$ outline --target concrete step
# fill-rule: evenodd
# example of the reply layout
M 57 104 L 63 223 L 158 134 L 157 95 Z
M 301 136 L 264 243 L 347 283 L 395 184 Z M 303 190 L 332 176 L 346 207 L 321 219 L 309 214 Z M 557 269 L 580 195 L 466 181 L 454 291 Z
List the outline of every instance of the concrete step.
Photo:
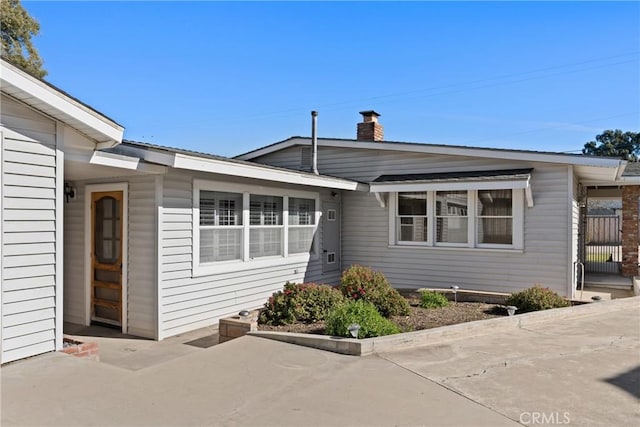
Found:
M 595 302 L 594 297 L 600 297 L 600 300 L 611 300 L 612 298 L 611 293 L 601 292 L 590 291 L 586 290 L 582 291 L 578 290 L 576 293 L 574 300 L 582 302 Z

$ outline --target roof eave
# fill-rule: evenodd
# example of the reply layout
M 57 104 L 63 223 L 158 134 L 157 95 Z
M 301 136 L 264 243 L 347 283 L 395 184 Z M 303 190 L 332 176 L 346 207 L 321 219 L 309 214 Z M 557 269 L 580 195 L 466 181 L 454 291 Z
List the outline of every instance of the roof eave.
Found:
M 621 160 L 611 158 L 577 155 L 573 156 L 560 153 L 530 152 L 523 150 L 496 149 L 476 147 L 399 142 L 372 142 L 324 138 L 318 138 L 318 145 L 329 147 L 412 152 L 417 153 L 475 157 L 511 160 L 533 161 L 546 163 L 565 164 L 584 166 L 605 167 L 619 168 Z M 310 139 L 305 137 L 294 137 L 235 157 L 242 160 L 249 160 L 297 145 L 310 145 Z
M 93 139 L 98 149 L 113 147 L 122 141 L 124 130 L 122 126 L 41 80 L 28 74 L 9 62 L 1 59 L 2 72 L 0 78 L 2 85 L 2 92 L 11 97 L 30 106 L 55 120 L 62 122 Z
M 239 177 L 259 179 L 277 182 L 341 190 L 360 191 L 364 190 L 365 184 L 343 179 L 318 175 L 307 174 L 294 171 L 277 170 L 270 168 L 265 168 L 258 165 L 243 165 L 226 161 L 192 156 L 177 153 L 174 154 L 173 167 L 183 169 L 206 172 Z
M 128 142 L 120 146 L 127 155 L 140 157 L 146 161 L 178 169 L 212 173 L 230 176 L 266 180 L 276 182 L 301 185 L 340 190 L 359 191 L 369 191 L 369 185 L 345 179 L 307 173 L 264 166 L 257 163 L 241 162 L 207 157 L 170 151 L 168 147 L 160 148 L 146 147 L 139 142 L 131 146 Z

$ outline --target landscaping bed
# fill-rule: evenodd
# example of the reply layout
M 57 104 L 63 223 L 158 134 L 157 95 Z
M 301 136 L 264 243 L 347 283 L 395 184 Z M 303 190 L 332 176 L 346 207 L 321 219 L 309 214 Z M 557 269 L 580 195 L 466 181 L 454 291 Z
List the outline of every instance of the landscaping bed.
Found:
M 390 316 L 391 320 L 398 325 L 403 332 L 421 330 L 485 319 L 500 317 L 507 315 L 506 311 L 502 305 L 477 302 L 452 302 L 445 307 L 425 309 L 420 307 L 420 293 L 413 291 L 401 291 L 402 296 L 410 303 L 410 313 L 406 316 Z M 262 324 L 258 324 L 258 330 L 267 331 L 287 332 L 317 334 L 325 334 L 325 321 L 319 321 L 307 324 L 301 322 L 275 326 Z

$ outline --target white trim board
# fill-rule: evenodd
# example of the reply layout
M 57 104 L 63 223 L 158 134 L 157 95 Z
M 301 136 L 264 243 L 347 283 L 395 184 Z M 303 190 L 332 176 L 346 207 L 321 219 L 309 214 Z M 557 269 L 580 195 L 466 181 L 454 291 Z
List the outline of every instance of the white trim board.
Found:
M 0 204 L 0 237 L 4 236 L 3 235 L 3 212 L 4 186 L 2 183 L 3 179 L 3 163 L 4 139 L 4 134 L 1 127 L 0 130 Z M 2 275 L 3 270 L 3 247 L 4 245 L 2 239 L 0 238 L 0 365 L 3 363 L 3 348 L 2 344 L 3 328 L 3 322 L 2 307 L 3 309 L 2 296 L 4 287 Z
M 129 217 L 128 202 L 128 182 L 117 182 L 119 183 L 95 184 L 85 186 L 84 226 L 84 270 L 85 308 L 85 325 L 90 325 L 91 321 L 91 255 L 92 247 L 91 243 L 92 239 L 91 220 L 91 194 L 95 192 L 123 191 L 123 204 L 122 227 L 123 231 L 122 240 L 122 333 L 128 333 L 128 302 L 127 298 L 128 294 L 128 221 Z
M 1 70 L 0 76 L 3 83 L 3 92 L 16 99 L 28 105 L 37 102 L 40 106 L 38 110 L 78 130 L 83 131 L 79 127 L 85 126 L 93 131 L 91 136 L 102 142 L 101 146 L 115 146 L 122 141 L 124 128 L 105 116 L 98 113 L 58 90 L 38 79 L 26 73 L 4 60 L 0 60 Z
M 189 155 L 168 151 L 156 151 L 151 147 L 144 147 L 122 146 L 126 149 L 127 155 L 136 156 L 146 161 L 178 169 L 212 173 L 217 174 L 278 182 L 324 188 L 357 191 L 368 191 L 368 185 L 345 179 L 307 173 L 293 170 L 279 169 L 258 164 L 245 163 L 194 155 Z
M 55 274 L 55 347 L 57 351 L 63 348 L 64 300 L 64 212 L 65 205 L 64 182 L 64 126 L 61 122 L 56 122 L 56 166 L 55 189 L 56 198 L 55 203 L 56 220 L 55 221 L 55 249 L 56 247 L 55 262 L 56 267 Z
M 155 336 L 156 340 L 162 340 L 164 336 L 162 325 L 163 320 L 161 307 L 163 298 L 162 275 L 163 239 L 163 217 L 164 213 L 163 202 L 163 185 L 164 177 L 161 175 L 157 175 L 154 180 L 155 190 L 155 201 L 156 221 L 155 228 L 156 232 L 155 241 L 155 266 L 154 273 L 156 313 Z

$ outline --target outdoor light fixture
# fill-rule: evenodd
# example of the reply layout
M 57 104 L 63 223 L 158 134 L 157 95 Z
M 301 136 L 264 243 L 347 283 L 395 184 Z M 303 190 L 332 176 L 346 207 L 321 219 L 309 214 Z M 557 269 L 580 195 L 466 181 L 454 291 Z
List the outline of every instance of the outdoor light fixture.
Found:
M 250 313 L 250 312 L 246 310 L 243 310 L 239 312 L 239 314 L 240 320 L 244 320 L 245 321 L 249 319 Z
M 76 189 L 73 187 L 67 182 L 65 182 L 64 185 L 64 193 L 66 201 L 67 204 L 71 200 L 75 200 L 76 196 Z
M 513 316 L 518 308 L 515 306 L 506 306 L 507 311 L 509 316 Z
M 454 302 L 457 303 L 457 292 L 459 288 L 459 286 L 455 285 L 450 287 L 453 291 L 454 297 Z
M 358 337 L 359 332 L 360 328 L 361 328 L 359 324 L 355 323 L 354 324 L 350 324 L 347 329 L 349 329 L 348 330 L 352 336 L 352 337 L 357 339 Z

